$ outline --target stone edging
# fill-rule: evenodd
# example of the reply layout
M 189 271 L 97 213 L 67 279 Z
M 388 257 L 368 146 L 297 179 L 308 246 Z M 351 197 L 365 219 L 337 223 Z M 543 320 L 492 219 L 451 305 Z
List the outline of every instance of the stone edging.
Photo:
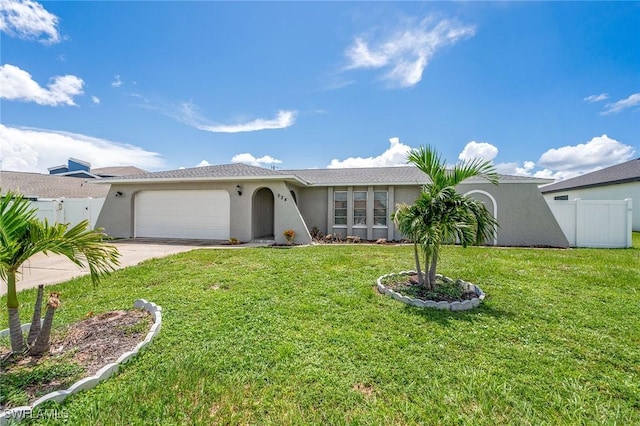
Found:
M 461 311 L 470 310 L 478 307 L 485 297 L 485 293 L 476 285 L 462 280 L 455 280 L 465 286 L 465 289 L 473 291 L 478 296 L 471 299 L 460 302 L 456 301 L 455 302 L 424 300 L 412 298 L 401 294 L 383 285 L 382 280 L 386 278 L 402 275 L 415 275 L 416 271 L 403 271 L 398 273 L 392 273 L 381 276 L 377 279 L 377 289 L 381 294 L 385 294 L 405 304 L 422 308 L 434 308 L 442 310 Z M 454 281 L 437 273 L 437 277 L 449 282 Z
M 69 396 L 84 390 L 91 389 L 101 382 L 109 378 L 119 370 L 119 365 L 128 361 L 153 340 L 160 330 L 162 321 L 162 308 L 154 303 L 141 299 L 137 299 L 134 304 L 134 308 L 139 309 L 143 309 L 152 315 L 154 322 L 144 340 L 137 345 L 134 349 L 123 354 L 114 362 L 106 365 L 92 376 L 80 380 L 65 390 L 54 391 L 41 397 L 29 406 L 21 406 L 6 410 L 0 413 L 0 426 L 1 426 L 30 417 L 31 413 L 38 405 L 51 400 L 56 402 L 61 403 Z M 22 329 L 24 333 L 29 330 L 31 324 L 23 324 Z M 8 335 L 9 329 L 0 331 L 0 336 Z

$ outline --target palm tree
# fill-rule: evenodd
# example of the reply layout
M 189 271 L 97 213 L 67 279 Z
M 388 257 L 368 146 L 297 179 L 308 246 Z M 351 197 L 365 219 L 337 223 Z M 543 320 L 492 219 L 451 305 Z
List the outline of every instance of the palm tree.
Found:
M 103 231 L 90 229 L 88 221 L 83 221 L 72 228 L 67 224 L 49 224 L 46 220 L 42 222 L 35 217 L 36 210 L 30 206 L 29 201 L 17 194 L 9 192 L 0 199 L 0 278 L 7 282 L 7 303 L 10 331 L 11 349 L 14 354 L 20 353 L 24 348 L 24 340 L 20 327 L 19 304 L 16 285 L 16 276 L 23 263 L 37 253 L 51 253 L 64 255 L 80 267 L 88 266 L 93 283 L 97 284 L 101 276 L 114 270 L 118 263 L 119 252 L 115 246 L 105 244 L 107 237 Z
M 431 146 L 410 150 L 407 160 L 427 175 L 429 182 L 422 187 L 420 195 L 413 205 L 400 205 L 394 216 L 394 221 L 403 235 L 414 242 L 414 253 L 419 283 L 432 290 L 435 284 L 437 263 L 442 244 L 458 242 L 464 247 L 473 244 L 480 244 L 495 235 L 497 221 L 486 208 L 483 203 L 458 193 L 455 187 L 467 179 L 474 177 L 482 177 L 493 184 L 498 184 L 498 175 L 490 162 L 479 159 L 462 162 L 448 169 L 446 163 Z M 425 275 L 421 274 L 418 246 L 424 255 Z

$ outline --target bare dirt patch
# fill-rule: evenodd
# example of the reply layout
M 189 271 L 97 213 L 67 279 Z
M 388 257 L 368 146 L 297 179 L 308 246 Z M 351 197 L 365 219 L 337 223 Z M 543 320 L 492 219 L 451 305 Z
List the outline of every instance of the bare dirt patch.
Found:
M 46 393 L 67 388 L 72 383 L 82 378 L 91 376 L 104 366 L 115 361 L 124 353 L 131 350 L 145 338 L 152 324 L 152 316 L 144 310 L 117 310 L 93 316 L 90 312 L 86 319 L 70 325 L 67 329 L 52 336 L 50 353 L 40 357 L 25 356 L 8 365 L 1 373 L 9 375 L 25 373 L 39 365 L 55 363 L 63 363 L 75 367 L 76 373 L 72 376 L 72 380 L 67 376 L 63 378 L 54 377 L 44 382 L 27 384 L 22 390 L 29 396 L 29 404 Z M 9 348 L 0 347 L 0 354 L 8 352 Z M 11 402 L 4 407 L 0 404 L 0 409 L 11 408 Z
M 142 310 L 112 311 L 88 318 L 70 326 L 61 341 L 51 345 L 51 355 L 56 355 L 73 352 L 73 360 L 85 368 L 86 376 L 92 375 L 105 365 L 115 361 L 124 353 L 134 348 L 138 343 L 144 339 L 150 328 L 152 320 L 151 315 Z

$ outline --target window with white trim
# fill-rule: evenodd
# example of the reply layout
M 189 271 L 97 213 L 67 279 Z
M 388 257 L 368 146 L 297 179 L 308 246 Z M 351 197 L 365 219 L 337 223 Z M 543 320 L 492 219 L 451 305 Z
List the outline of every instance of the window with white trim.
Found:
M 334 191 L 334 225 L 347 225 L 347 191 Z
M 373 226 L 387 226 L 388 208 L 388 195 L 387 191 L 374 191 L 374 199 Z
M 353 191 L 353 226 L 366 226 L 367 200 L 367 191 Z

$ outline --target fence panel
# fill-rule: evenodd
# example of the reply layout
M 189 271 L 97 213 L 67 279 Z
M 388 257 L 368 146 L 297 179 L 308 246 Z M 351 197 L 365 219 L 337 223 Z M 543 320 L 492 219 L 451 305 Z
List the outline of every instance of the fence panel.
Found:
M 548 201 L 549 206 L 571 246 L 576 247 L 612 248 L 632 247 L 632 200 L 585 200 L 577 199 L 572 201 Z
M 89 220 L 91 228 L 95 227 L 98 216 L 105 200 L 104 198 L 88 198 L 84 199 L 57 199 L 46 201 L 32 201 L 31 205 L 37 209 L 36 217 L 42 220 L 46 219 L 51 223 L 59 222 L 62 223 L 68 223 L 72 226 L 76 225 L 84 220 Z
M 31 206 L 36 208 L 36 218 L 42 221 L 46 220 L 50 223 L 54 223 L 58 221 L 59 213 L 59 203 L 53 199 L 48 201 L 31 201 Z

